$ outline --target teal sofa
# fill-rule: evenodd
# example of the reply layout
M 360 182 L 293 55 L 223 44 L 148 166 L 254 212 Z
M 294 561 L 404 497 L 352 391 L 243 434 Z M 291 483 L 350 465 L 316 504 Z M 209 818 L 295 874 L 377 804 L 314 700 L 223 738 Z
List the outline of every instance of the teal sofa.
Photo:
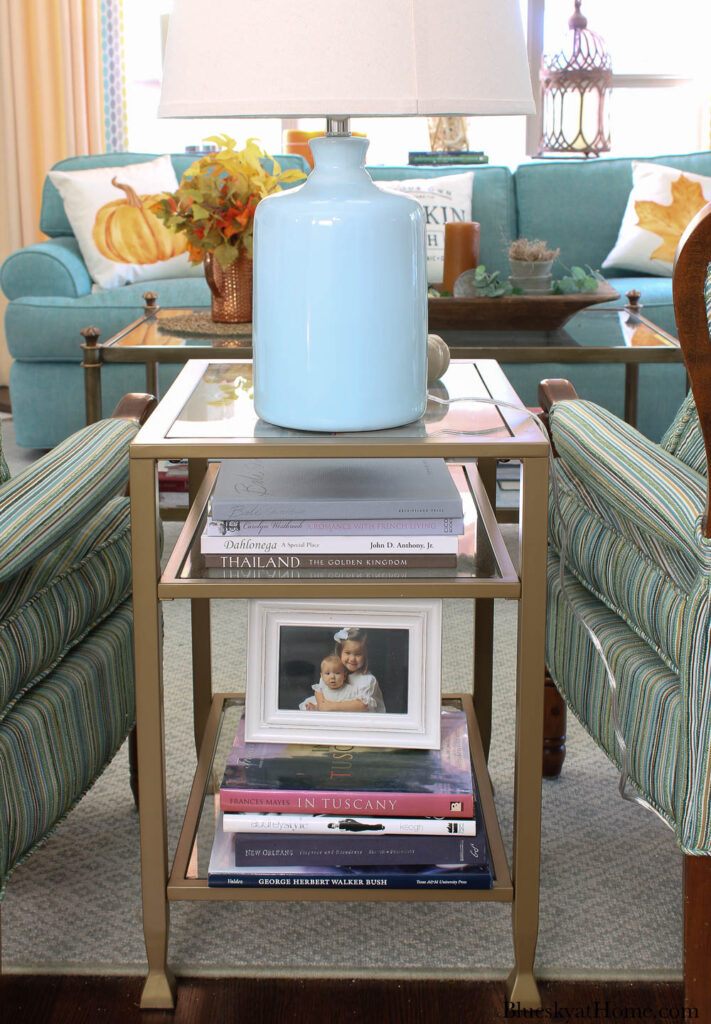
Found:
M 49 240 L 13 253 L 0 268 L 0 286 L 9 300 L 5 323 L 7 340 L 13 360 L 10 387 L 17 441 L 22 447 L 49 448 L 83 424 L 84 405 L 79 331 L 90 323 L 98 328 L 104 341 L 142 313 L 146 282 L 92 294 L 91 282 L 56 189 L 45 180 L 40 225 Z M 587 264 L 598 269 L 615 243 L 632 182 L 632 159 L 607 159 L 592 161 L 533 161 L 512 172 L 506 167 L 487 165 L 475 167 L 472 218 L 481 224 L 480 263 L 508 275 L 507 245 L 515 236 L 540 237 L 561 250 L 561 259 L 567 266 Z M 686 379 L 682 366 L 641 366 L 639 427 L 656 441 L 683 398 Z M 625 304 L 625 292 L 634 287 L 642 292 L 645 313 L 662 327 L 674 331 L 671 279 L 606 271 Z M 616 414 L 623 413 L 623 366 L 589 365 L 575 367 L 575 382 L 581 395 L 603 404 Z M 202 277 L 154 282 L 161 306 L 208 306 L 210 294 Z M 104 408 L 110 410 L 122 394 L 145 387 L 144 367 L 114 364 L 101 371 Z M 542 377 L 570 376 L 570 368 L 557 364 L 510 365 L 501 359 L 516 389 L 527 404 L 536 404 L 537 383 Z M 463 172 L 464 167 L 396 167 L 374 166 L 368 168 L 374 180 L 426 177 Z M 72 170 L 154 159 L 154 154 L 123 153 L 70 159 L 56 165 L 58 169 Z M 657 162 L 711 176 L 711 152 L 652 158 Z M 476 337 L 461 331 L 445 335 L 450 345 L 472 344 Z M 176 154 L 172 158 L 178 178 L 193 158 Z M 163 366 L 159 383 L 164 388 L 177 372 L 175 367 Z M 279 157 L 281 165 L 307 167 L 300 157 Z

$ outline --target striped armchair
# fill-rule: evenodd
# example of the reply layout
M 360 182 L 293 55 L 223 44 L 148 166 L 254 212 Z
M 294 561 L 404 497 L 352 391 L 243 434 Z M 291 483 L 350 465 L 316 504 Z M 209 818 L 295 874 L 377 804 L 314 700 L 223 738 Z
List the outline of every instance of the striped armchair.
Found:
M 616 681 L 619 726 L 627 748 L 630 785 L 672 826 L 685 859 L 685 996 L 687 1005 L 699 1007 L 698 1019 L 711 1020 L 711 987 L 707 961 L 711 931 L 711 525 L 708 484 L 711 431 L 711 203 L 688 226 L 677 251 L 673 277 L 673 293 L 678 332 L 692 390 L 659 445 L 652 442 L 602 408 L 578 398 L 567 381 L 542 381 L 538 396 L 547 416 L 556 458 L 557 504 L 552 495 L 549 528 L 547 667 L 560 695 L 610 759 L 620 768 L 620 748 L 614 731 L 610 688 L 604 665 L 581 621 L 596 633 Z M 565 595 L 561 590 L 560 559 L 564 548 Z
M 12 869 L 44 839 L 99 776 L 134 725 L 134 712 L 129 505 L 125 493 L 128 477 L 128 445 L 156 401 L 147 395 L 130 395 L 120 403 L 113 416 L 74 434 L 12 479 L 0 446 L 0 900 Z

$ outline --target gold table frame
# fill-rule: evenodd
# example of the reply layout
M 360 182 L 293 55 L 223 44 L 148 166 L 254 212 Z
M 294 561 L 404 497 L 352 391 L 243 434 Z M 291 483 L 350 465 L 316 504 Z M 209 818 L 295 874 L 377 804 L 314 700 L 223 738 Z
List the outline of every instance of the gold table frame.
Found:
M 473 695 L 460 698 L 469 716 L 473 755 L 492 853 L 494 888 L 462 892 L 381 890 L 364 893 L 323 890 L 307 893 L 310 899 L 427 900 L 494 900 L 511 903 L 515 962 L 506 984 L 507 999 L 528 1008 L 541 1006 L 533 970 L 538 928 L 546 582 L 549 441 L 528 416 L 499 366 L 493 361 L 455 360 L 443 381 L 468 374 L 483 395 L 521 408 L 460 407 L 455 422 L 471 424 L 471 433 L 435 431 L 417 436 L 402 428 L 364 434 L 301 434 L 285 431 L 272 436 L 171 436 L 172 428 L 212 360 L 190 360 L 130 446 L 130 460 L 135 666 L 143 919 L 148 967 L 141 1003 L 142 1008 L 172 1008 L 177 988 L 168 963 L 169 901 L 181 899 L 305 899 L 303 890 L 216 889 L 188 872 L 201 804 L 210 777 L 212 746 L 225 695 L 212 695 L 210 647 L 210 599 L 257 597 L 441 597 L 474 598 Z M 425 457 L 451 458 L 467 463 L 481 528 L 485 530 L 499 570 L 483 579 L 462 575 L 420 578 L 415 570 L 406 577 L 294 579 L 187 578 L 180 573 L 201 522 L 214 474 L 207 460 L 244 457 L 317 458 Z M 201 755 L 172 871 L 168 864 L 163 692 L 161 601 L 181 598 L 191 600 L 193 689 L 195 733 Z M 485 764 L 490 736 L 494 598 L 517 599 L 519 608 L 517 653 L 513 857 L 508 871 Z M 191 509 L 164 572 L 160 568 L 157 460 L 188 458 Z M 493 510 L 497 460 L 518 459 L 521 463 L 518 573 L 509 558 Z M 489 427 L 477 435 L 478 419 Z

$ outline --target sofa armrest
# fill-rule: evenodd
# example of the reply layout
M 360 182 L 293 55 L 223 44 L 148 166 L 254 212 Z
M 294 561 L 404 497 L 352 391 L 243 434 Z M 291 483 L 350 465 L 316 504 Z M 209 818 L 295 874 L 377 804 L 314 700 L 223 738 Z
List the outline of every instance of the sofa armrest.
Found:
M 569 474 L 603 504 L 634 525 L 664 543 L 691 553 L 703 570 L 711 570 L 711 543 L 703 535 L 708 483 L 704 477 L 610 412 L 588 401 L 566 400 L 555 403 L 549 412 L 551 435 L 558 455 L 563 461 Z
M 0 487 L 0 582 L 11 578 L 53 547 L 66 535 L 83 524 L 111 498 L 127 487 L 129 466 L 128 448 L 142 421 L 156 404 L 152 396 L 133 395 L 127 406 L 125 398 L 117 408 L 115 417 L 102 420 L 75 433 Z
M 74 236 L 63 236 L 22 248 L 11 254 L 0 267 L 0 287 L 7 298 L 54 296 L 76 298 L 91 292 L 92 282 Z

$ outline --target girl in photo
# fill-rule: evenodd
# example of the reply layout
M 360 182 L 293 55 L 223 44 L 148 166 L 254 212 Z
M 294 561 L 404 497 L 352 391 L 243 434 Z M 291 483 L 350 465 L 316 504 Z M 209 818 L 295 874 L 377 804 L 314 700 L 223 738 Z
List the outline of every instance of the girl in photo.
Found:
M 374 675 L 368 671 L 367 633 L 362 629 L 357 627 L 346 627 L 334 633 L 335 647 L 335 654 L 340 658 L 348 672 L 348 681 L 354 688 L 358 696 L 365 706 L 364 710 L 379 713 L 386 713 L 383 696 L 379 685 Z

